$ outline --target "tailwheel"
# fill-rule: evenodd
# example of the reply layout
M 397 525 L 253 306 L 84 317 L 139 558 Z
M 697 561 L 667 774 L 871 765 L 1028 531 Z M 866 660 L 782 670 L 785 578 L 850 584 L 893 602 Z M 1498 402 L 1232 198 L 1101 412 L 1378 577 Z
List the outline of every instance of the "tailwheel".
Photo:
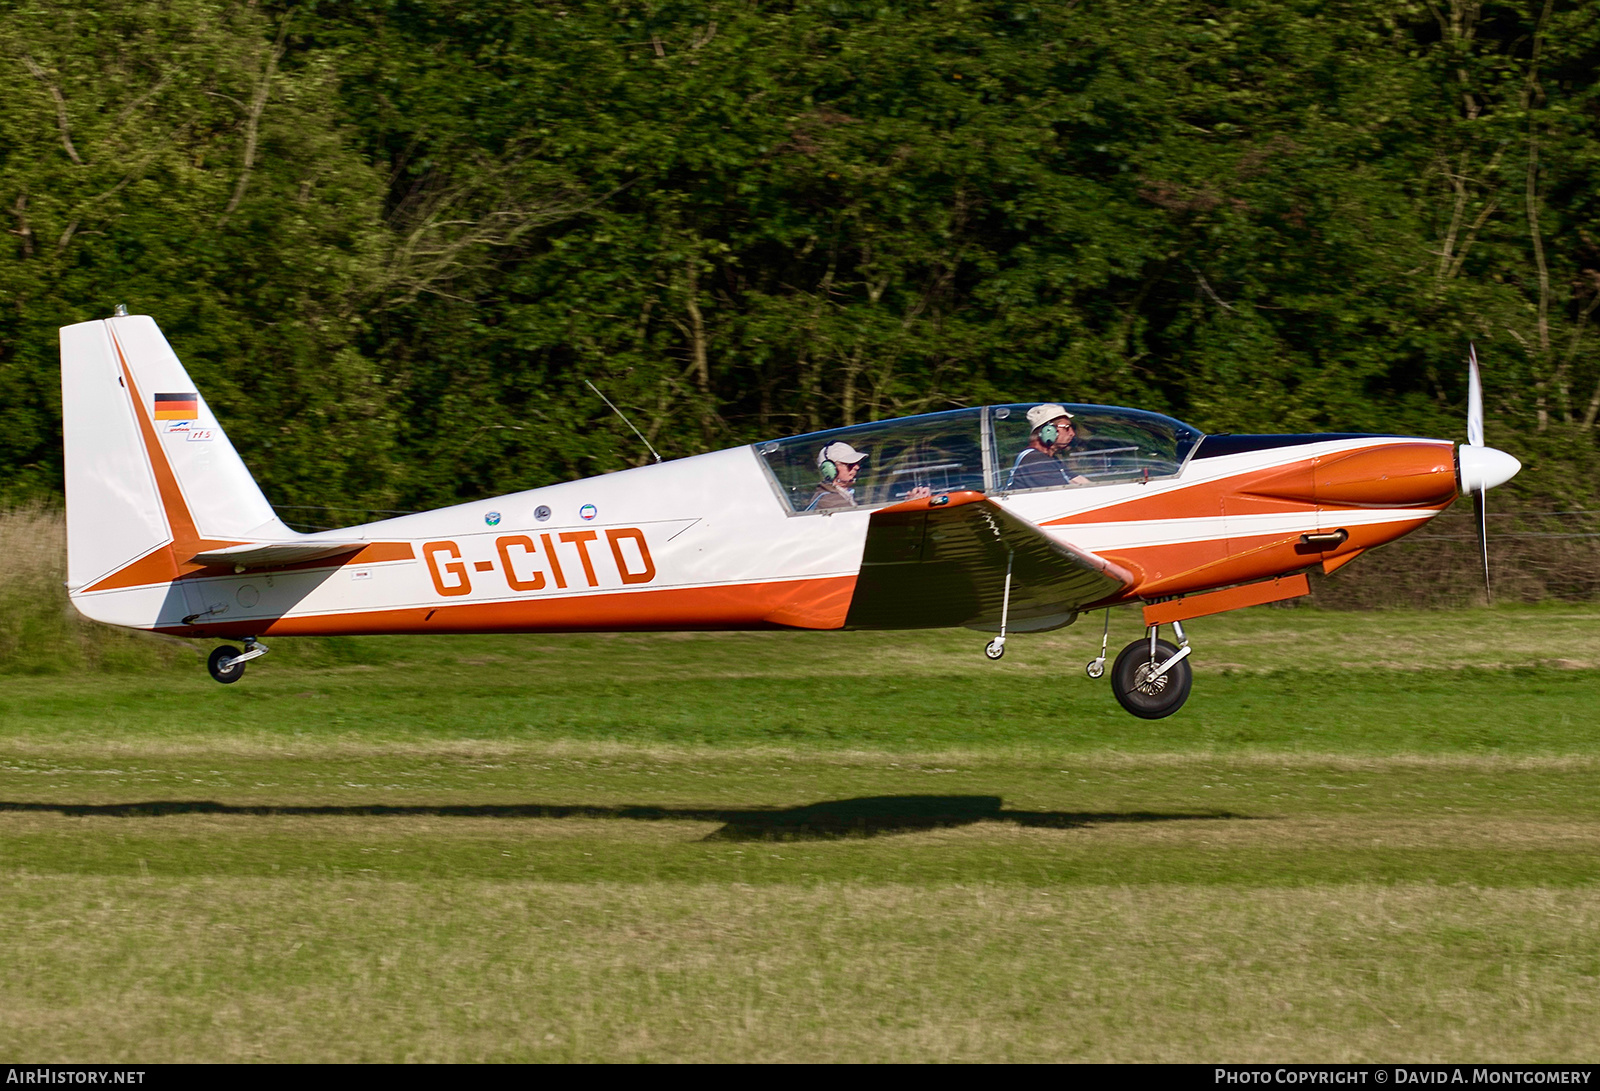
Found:
M 235 662 L 243 653 L 236 647 L 224 645 L 218 647 L 211 652 L 207 662 L 208 671 L 217 682 L 227 684 L 236 682 L 243 677 L 246 664 L 242 662 Z
M 1125 710 L 1142 719 L 1160 719 L 1175 713 L 1186 702 L 1192 683 L 1192 670 L 1186 658 L 1172 659 L 1180 654 L 1178 647 L 1162 639 L 1141 639 L 1130 644 L 1118 655 L 1111 672 L 1111 682 L 1115 697 Z

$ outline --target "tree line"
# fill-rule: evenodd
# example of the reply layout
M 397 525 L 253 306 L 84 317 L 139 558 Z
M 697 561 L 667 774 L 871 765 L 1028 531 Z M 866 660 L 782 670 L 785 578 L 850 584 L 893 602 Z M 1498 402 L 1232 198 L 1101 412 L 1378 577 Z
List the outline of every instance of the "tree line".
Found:
M 1069 3 L 410 0 L 285 3 L 206 0 L 6 1 L 0 16 L 0 501 L 48 498 L 62 487 L 56 327 L 128 307 L 158 320 L 267 492 L 293 521 L 329 525 L 352 520 L 291 505 L 409 510 L 641 464 L 649 454 L 584 384 L 594 381 L 668 457 L 854 422 L 992 401 L 1091 400 L 1167 411 L 1208 431 L 1370 431 L 1464 437 L 1466 347 L 1474 342 L 1486 368 L 1488 438 L 1530 465 L 1514 486 L 1533 507 L 1583 506 L 1594 493 L 1600 377 L 1592 327 L 1600 301 L 1600 7 L 1582 0 L 1138 0 Z

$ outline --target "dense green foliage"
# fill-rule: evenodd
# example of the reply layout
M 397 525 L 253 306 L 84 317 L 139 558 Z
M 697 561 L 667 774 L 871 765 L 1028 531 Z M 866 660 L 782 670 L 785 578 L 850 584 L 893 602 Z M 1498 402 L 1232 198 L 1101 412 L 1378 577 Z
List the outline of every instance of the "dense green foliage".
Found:
M 55 327 L 128 307 L 158 319 L 275 503 L 411 508 L 615 469 L 647 456 L 581 383 L 593 378 L 670 457 L 757 438 L 954 405 L 1045 397 L 1163 408 L 1211 431 L 1338 429 L 1460 435 L 1467 340 L 1486 358 L 1490 439 L 1531 463 L 1516 486 L 1526 498 L 1591 507 L 1600 373 L 1588 327 L 1600 300 L 1600 246 L 1586 228 L 1600 202 L 1600 8 L 1574 0 L 1414 3 L 1371 0 L 1102 0 L 1096 3 L 532 3 L 522 0 L 273 3 L 11 0 L 0 17 L 0 202 L 8 231 L 0 279 L 0 499 L 48 495 L 61 485 Z

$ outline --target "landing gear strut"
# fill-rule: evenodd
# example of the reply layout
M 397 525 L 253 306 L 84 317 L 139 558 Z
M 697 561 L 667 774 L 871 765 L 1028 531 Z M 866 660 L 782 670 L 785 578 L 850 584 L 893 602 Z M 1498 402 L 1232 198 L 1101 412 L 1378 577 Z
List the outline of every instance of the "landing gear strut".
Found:
M 1114 695 L 1125 710 L 1142 719 L 1160 719 L 1175 713 L 1186 702 L 1192 683 L 1192 669 L 1187 661 L 1191 649 L 1180 623 L 1173 626 L 1181 647 L 1159 638 L 1159 626 L 1148 627 L 1148 638 L 1130 643 L 1118 656 L 1112 669 L 1111 680 Z
M 1104 675 L 1109 635 L 1109 624 L 1110 612 L 1108 608 L 1105 612 L 1105 618 L 1102 641 L 1102 647 L 1098 657 L 1086 664 L 1085 670 L 1089 678 L 1098 679 Z
M 986 644 L 984 654 L 991 660 L 1000 660 L 1004 655 L 1008 622 L 1014 553 L 1009 553 L 1003 594 L 1001 623 L 999 635 Z
M 246 662 L 266 654 L 269 650 L 266 645 L 259 643 L 253 636 L 245 639 L 245 651 L 225 644 L 213 650 L 208 658 L 207 667 L 210 674 L 218 683 L 229 684 L 236 682 L 244 676 Z

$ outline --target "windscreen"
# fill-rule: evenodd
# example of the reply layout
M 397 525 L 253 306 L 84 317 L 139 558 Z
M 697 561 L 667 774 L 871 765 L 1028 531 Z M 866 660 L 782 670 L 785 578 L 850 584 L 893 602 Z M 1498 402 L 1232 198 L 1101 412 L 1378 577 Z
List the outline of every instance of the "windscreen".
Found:
M 1175 476 L 1203 434 L 1199 430 L 1165 415 L 1125 408 L 1079 404 L 1056 405 L 1071 423 L 1044 449 L 1032 441 L 1040 436 L 1028 416 L 1040 403 L 1020 403 L 880 421 L 755 444 L 789 508 L 796 513 L 879 507 L 930 493 L 970 490 L 1001 494 L 1042 488 L 1081 487 L 1145 481 Z M 983 429 L 991 432 L 986 466 Z M 822 458 L 826 451 L 840 455 L 839 460 Z
M 1062 404 L 1070 428 L 1062 426 L 1056 443 L 1046 452 L 1031 442 L 1041 431 L 1029 423 L 1028 414 L 1039 402 L 990 407 L 997 471 L 994 486 L 999 493 L 1068 485 L 1077 487 L 1134 482 L 1176 475 L 1202 432 L 1165 415 L 1124 408 L 1078 404 Z
M 981 431 L 983 410 L 975 408 L 857 425 L 757 444 L 756 449 L 766 463 L 793 512 L 885 506 L 918 495 L 967 489 L 984 491 L 985 481 Z M 846 460 L 860 454 L 853 477 L 837 463 L 824 467 L 822 453 L 844 443 Z

